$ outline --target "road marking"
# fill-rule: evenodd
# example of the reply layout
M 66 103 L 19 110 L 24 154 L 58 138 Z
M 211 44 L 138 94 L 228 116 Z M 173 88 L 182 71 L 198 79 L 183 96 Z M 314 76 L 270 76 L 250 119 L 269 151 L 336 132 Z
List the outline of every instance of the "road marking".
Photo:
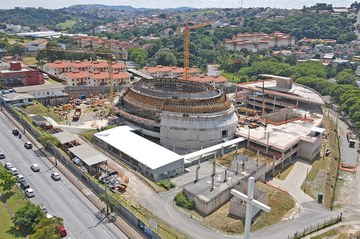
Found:
M 78 204 L 76 200 L 75 199 L 71 199 L 77 204 Z
M 90 215 L 91 214 L 86 213 L 88 217 L 90 217 L 92 219 L 94 218 Z
M 110 239 L 111 237 L 104 229 L 103 231 Z
M 59 186 L 60 188 L 65 191 L 65 190 L 60 184 Z
M 175 219 L 175 218 L 170 212 L 168 207 L 168 203 L 166 202 L 166 209 L 168 213 L 171 217 Z M 166 200 L 168 201 L 170 199 Z

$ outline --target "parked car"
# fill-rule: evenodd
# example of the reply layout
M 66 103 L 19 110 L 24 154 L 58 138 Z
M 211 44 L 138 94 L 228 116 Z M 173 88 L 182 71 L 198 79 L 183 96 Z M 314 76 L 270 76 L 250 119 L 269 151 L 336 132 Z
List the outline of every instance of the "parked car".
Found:
M 24 190 L 30 188 L 30 185 L 25 181 L 21 182 L 20 183 L 20 188 Z
M 55 172 L 51 174 L 51 178 L 55 181 L 57 181 L 61 180 L 61 175 L 60 177 L 59 173 Z
M 16 176 L 17 179 L 19 183 L 22 182 L 26 181 L 23 175 L 20 174 Z
M 13 167 L 9 169 L 10 173 L 14 176 L 18 175 L 18 172 L 16 168 L 14 167 Z
M 20 132 L 18 131 L 20 130 L 15 129 L 13 130 L 12 131 L 12 132 L 14 136 L 18 136 Z
M 32 143 L 28 141 L 29 142 L 25 142 L 24 147 L 27 149 L 31 149 L 33 147 Z
M 5 154 L 4 153 L 0 151 L 0 159 L 4 159 L 5 158 Z
M 65 225 L 60 225 L 62 226 L 58 226 L 58 229 L 60 233 L 60 236 L 63 237 L 67 236 L 67 232 L 64 226 Z
M 25 195 L 29 198 L 34 197 L 35 196 L 35 192 L 32 190 L 34 189 L 28 188 L 26 189 L 25 190 Z
M 40 166 L 37 164 L 31 164 L 31 167 L 30 167 L 33 172 L 39 172 L 40 170 Z
M 11 170 L 9 169 L 14 167 L 13 166 L 11 163 L 7 162 L 8 163 L 4 163 L 6 164 L 4 165 L 7 170 Z

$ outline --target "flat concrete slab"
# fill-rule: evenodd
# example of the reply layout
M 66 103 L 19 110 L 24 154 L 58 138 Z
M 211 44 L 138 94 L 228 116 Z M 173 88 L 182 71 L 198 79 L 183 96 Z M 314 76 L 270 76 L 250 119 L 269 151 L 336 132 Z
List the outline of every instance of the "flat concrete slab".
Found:
M 313 201 L 315 200 L 301 190 L 301 186 L 306 177 L 307 172 L 311 171 L 312 166 L 306 163 L 299 161 L 297 161 L 294 165 L 293 169 L 291 171 L 288 175 L 285 180 L 280 180 L 276 178 L 273 178 L 269 183 L 273 185 L 281 188 L 286 191 L 299 203 L 303 203 Z

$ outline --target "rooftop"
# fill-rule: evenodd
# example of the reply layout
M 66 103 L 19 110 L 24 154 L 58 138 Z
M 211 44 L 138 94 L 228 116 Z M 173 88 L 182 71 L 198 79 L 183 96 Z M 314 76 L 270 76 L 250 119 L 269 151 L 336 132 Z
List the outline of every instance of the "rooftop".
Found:
M 269 75 L 262 75 L 271 79 L 265 80 L 260 80 L 253 82 L 249 82 L 236 85 L 240 88 L 258 92 L 263 92 L 263 81 L 264 83 L 264 93 L 274 96 L 291 99 L 293 100 L 297 100 L 301 102 L 312 103 L 318 105 L 323 105 L 324 101 L 321 95 L 315 92 L 311 89 L 305 86 L 299 84 L 293 83 L 291 89 L 285 90 L 277 87 L 277 83 L 275 78 L 286 79 L 286 77 L 282 77 Z
M 108 160 L 108 158 L 95 149 L 89 145 L 87 144 L 81 144 L 81 145 L 70 148 L 69 149 L 70 153 L 71 151 L 72 153 L 86 164 L 89 166 L 91 166 Z
M 36 91 L 51 90 L 58 89 L 62 89 L 62 90 L 66 87 L 60 83 L 54 83 L 52 84 L 46 84 L 31 86 L 18 87 L 12 88 L 18 93 L 22 93 Z
M 131 132 L 137 129 L 129 126 L 121 126 L 114 128 L 94 134 L 94 136 L 98 138 L 122 152 L 138 161 L 142 164 L 148 167 L 153 170 L 161 167 L 173 162 L 184 159 L 183 157 L 157 144 L 138 135 L 133 132 Z

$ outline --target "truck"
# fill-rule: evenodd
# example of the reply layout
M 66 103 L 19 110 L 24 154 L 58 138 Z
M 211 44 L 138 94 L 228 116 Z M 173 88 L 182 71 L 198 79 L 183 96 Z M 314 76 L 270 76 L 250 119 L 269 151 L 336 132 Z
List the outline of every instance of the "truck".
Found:
M 349 147 L 353 147 L 351 148 L 355 147 L 355 134 L 354 136 L 353 132 L 349 131 L 350 132 L 347 132 L 346 136 L 347 138 Z
M 77 107 L 79 108 L 76 108 L 73 116 L 73 120 L 75 121 L 79 120 L 79 119 L 81 115 L 81 108 Z

